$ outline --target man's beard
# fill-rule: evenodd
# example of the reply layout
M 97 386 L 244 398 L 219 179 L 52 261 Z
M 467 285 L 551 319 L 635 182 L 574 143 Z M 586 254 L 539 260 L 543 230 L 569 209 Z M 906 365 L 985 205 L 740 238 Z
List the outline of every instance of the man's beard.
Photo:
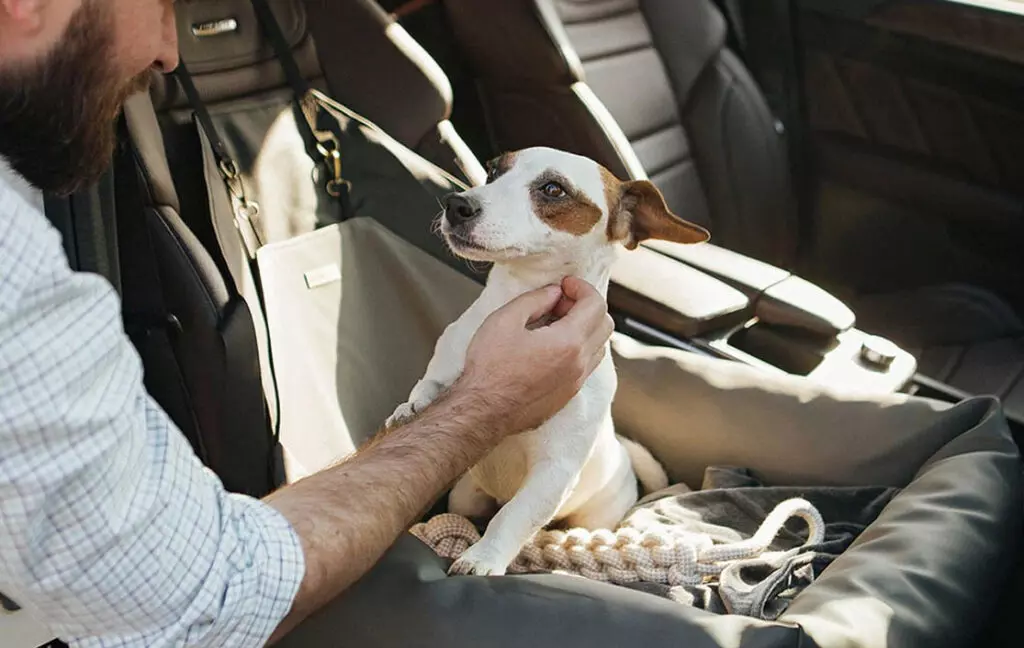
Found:
M 121 107 L 129 96 L 146 88 L 150 79 L 149 70 L 129 80 L 119 78 L 114 61 L 114 28 L 109 2 L 102 0 L 86 0 L 72 17 L 64 35 L 51 52 L 36 63 L 0 70 L 0 155 L 31 184 L 43 190 L 59 194 L 70 193 L 99 179 L 110 165 L 116 143 L 115 123 Z

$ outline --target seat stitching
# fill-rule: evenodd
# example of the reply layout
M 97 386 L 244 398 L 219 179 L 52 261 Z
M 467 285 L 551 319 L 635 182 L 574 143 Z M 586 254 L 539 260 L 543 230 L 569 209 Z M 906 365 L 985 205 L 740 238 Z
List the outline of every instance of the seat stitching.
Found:
M 658 176 L 664 174 L 673 169 L 679 167 L 691 167 L 695 164 L 692 158 L 685 158 L 673 162 L 657 170 L 647 170 L 650 177 Z
M 943 381 L 951 382 L 955 375 L 960 369 L 966 356 L 966 346 L 960 345 L 955 345 L 955 351 L 951 360 L 946 363 L 945 371 L 941 372 L 944 374 Z
M 649 43 L 635 46 L 615 49 L 585 58 L 581 57 L 581 61 L 583 64 L 603 61 L 617 57 L 621 57 L 647 50 L 654 50 L 653 46 Z
M 1004 385 L 999 394 L 1000 398 L 1004 398 L 1010 394 L 1024 376 L 1024 361 L 1019 361 L 1016 371 L 1012 376 Z
M 559 14 L 559 18 L 564 25 L 575 25 L 588 24 L 615 19 L 629 14 L 642 13 L 639 8 L 631 7 L 616 10 L 609 13 L 593 17 L 583 18 L 573 21 L 562 18 Z
M 685 130 L 680 121 L 672 121 L 672 122 L 645 130 L 629 138 L 632 143 L 647 139 L 676 128 L 682 129 L 685 137 Z

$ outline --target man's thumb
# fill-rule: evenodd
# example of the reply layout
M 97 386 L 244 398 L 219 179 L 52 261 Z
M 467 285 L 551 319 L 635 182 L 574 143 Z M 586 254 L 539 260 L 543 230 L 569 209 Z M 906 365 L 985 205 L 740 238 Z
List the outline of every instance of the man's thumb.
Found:
M 517 319 L 521 320 L 524 325 L 539 319 L 552 311 L 563 295 L 560 285 L 549 285 L 523 294 L 508 303 L 506 308 L 515 313 Z

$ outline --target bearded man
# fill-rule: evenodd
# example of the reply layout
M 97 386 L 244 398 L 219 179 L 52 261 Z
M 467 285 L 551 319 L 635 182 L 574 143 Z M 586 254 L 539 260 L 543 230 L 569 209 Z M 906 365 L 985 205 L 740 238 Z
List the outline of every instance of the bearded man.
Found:
M 226 492 L 218 479 L 201 465 L 183 436 L 143 388 L 141 362 L 123 331 L 117 294 L 101 277 L 71 271 L 58 235 L 43 215 L 42 191 L 66 194 L 95 181 L 108 167 L 115 145 L 115 122 L 124 99 L 145 87 L 152 72 L 170 72 L 178 61 L 172 0 L 0 0 L 0 589 L 70 644 L 105 646 L 257 646 L 278 639 L 361 577 L 440 492 L 506 436 L 538 425 L 568 402 L 600 359 L 612 328 L 604 302 L 594 289 L 577 278 L 528 294 L 495 313 L 480 329 L 468 353 L 465 372 L 446 394 L 412 421 L 387 433 L 348 461 L 283 488 L 261 500 Z M 527 325 L 554 310 L 556 323 L 536 329 Z M 357 500 L 341 496 L 354 490 L 366 494 Z

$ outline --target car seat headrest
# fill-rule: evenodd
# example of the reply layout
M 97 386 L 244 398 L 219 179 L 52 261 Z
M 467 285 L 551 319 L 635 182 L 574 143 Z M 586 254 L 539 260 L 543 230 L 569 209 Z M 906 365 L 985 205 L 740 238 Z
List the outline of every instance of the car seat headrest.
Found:
M 237 98 L 286 86 L 284 73 L 258 21 L 250 0 L 190 0 L 175 3 L 179 49 L 182 61 L 187 64 L 204 99 L 210 103 Z M 310 79 L 319 78 L 320 70 L 312 41 L 308 34 L 306 14 L 302 0 L 268 0 L 304 75 Z M 158 112 L 188 105 L 173 76 L 156 74 L 150 95 Z
M 250 0 L 194 0 L 175 3 L 180 52 L 193 74 L 204 74 L 230 70 L 273 59 L 274 54 L 257 19 Z M 270 0 L 269 4 L 290 46 L 296 49 L 306 37 L 306 14 L 300 0 Z
M 375 122 L 404 145 L 414 147 L 451 113 L 452 92 L 450 83 L 435 61 L 372 0 L 268 0 L 292 50 L 303 76 L 341 102 Z M 182 0 L 175 4 L 180 52 L 204 101 L 211 104 L 287 88 L 286 76 L 258 21 L 251 0 Z M 187 101 L 174 76 L 155 74 L 151 95 L 157 113 L 187 107 Z

